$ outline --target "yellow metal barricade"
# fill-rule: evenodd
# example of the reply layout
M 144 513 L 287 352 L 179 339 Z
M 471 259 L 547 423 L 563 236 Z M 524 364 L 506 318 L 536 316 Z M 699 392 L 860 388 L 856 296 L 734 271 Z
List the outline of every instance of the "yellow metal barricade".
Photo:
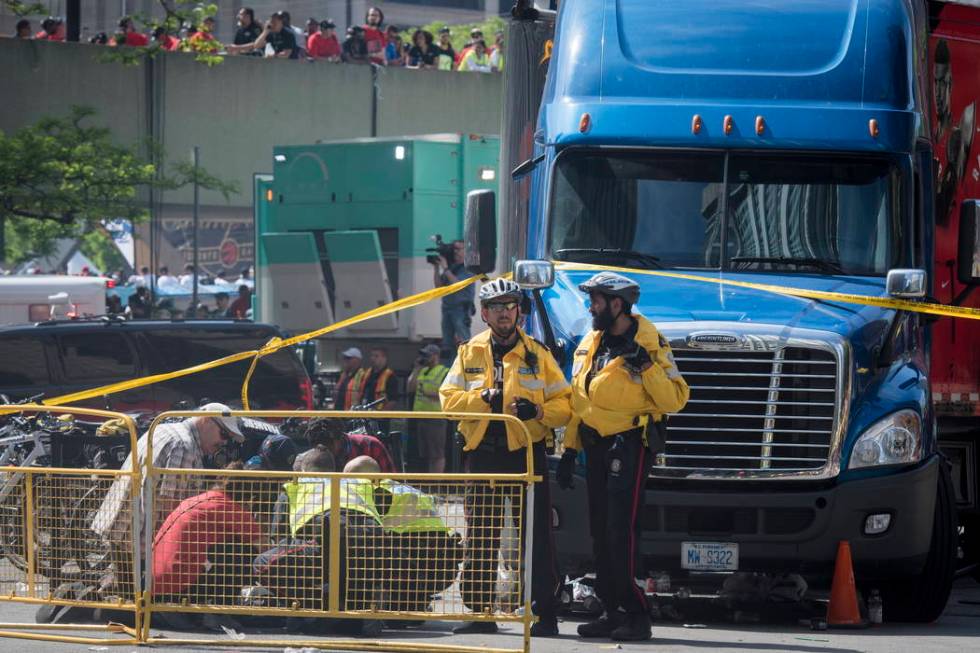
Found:
M 84 419 L 94 422 L 113 421 L 117 430 L 128 435 L 130 451 L 136 451 L 136 430 L 132 419 L 122 414 L 96 410 L 34 405 L 0 406 L 0 420 L 14 415 L 24 423 L 5 431 L 0 441 L 0 574 L 0 601 L 49 607 L 64 606 L 101 610 L 107 620 L 123 615 L 128 624 L 62 624 L 0 623 L 0 636 L 84 644 L 119 645 L 136 643 L 140 627 L 142 590 L 139 572 L 139 555 L 131 534 L 140 514 L 140 469 L 105 470 L 71 469 L 37 466 L 51 458 L 41 433 L 65 426 L 68 441 L 73 420 Z M 116 532 L 99 529 L 101 515 L 108 514 L 109 502 L 120 518 Z M 72 630 L 90 635 L 66 634 Z
M 343 639 L 295 640 L 235 639 L 235 646 L 311 646 L 336 650 L 463 651 L 529 650 L 531 561 L 534 475 L 532 453 L 527 447 L 524 471 L 510 474 L 395 474 L 312 471 L 274 472 L 234 469 L 212 470 L 168 469 L 147 465 L 145 472 L 147 559 L 145 615 L 140 640 L 151 644 L 228 645 L 230 640 L 156 638 L 150 631 L 155 614 L 165 623 L 167 613 L 226 615 L 245 620 L 250 616 L 311 618 L 316 634 L 342 634 L 366 620 L 510 622 L 521 625 L 521 649 L 511 649 Z M 279 420 L 294 416 L 304 419 L 491 419 L 513 423 L 529 438 L 525 425 L 510 415 L 393 412 L 283 411 L 234 411 L 230 415 Z M 186 418 L 217 413 L 173 412 L 160 415 L 150 428 L 151 434 L 163 419 Z M 183 488 L 180 497 L 164 496 L 157 487 Z M 149 445 L 146 460 L 154 459 Z

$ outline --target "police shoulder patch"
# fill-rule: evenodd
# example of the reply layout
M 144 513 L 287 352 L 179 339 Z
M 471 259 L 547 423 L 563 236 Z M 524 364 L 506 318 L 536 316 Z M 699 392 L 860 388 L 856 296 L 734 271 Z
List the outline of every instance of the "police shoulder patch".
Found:
M 663 335 L 658 333 L 659 345 L 661 348 L 665 348 L 669 345 L 668 344 L 667 340 L 665 339 Z

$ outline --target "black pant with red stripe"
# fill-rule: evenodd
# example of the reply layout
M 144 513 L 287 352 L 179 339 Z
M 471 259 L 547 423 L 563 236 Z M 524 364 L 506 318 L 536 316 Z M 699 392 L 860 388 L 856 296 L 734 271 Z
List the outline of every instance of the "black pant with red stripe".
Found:
M 593 550 L 596 567 L 596 594 L 608 614 L 621 608 L 628 614 L 648 613 L 648 608 L 644 592 L 634 583 L 639 559 L 640 522 L 644 505 L 645 485 L 652 467 L 652 457 L 642 438 L 642 429 L 635 429 L 615 436 L 601 437 L 590 429 L 595 436 L 584 438 L 585 442 L 590 529 L 593 540 Z

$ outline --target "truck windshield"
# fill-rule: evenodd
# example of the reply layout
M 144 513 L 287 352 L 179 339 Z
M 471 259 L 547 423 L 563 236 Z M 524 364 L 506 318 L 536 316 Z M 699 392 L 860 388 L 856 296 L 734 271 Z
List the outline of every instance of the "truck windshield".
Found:
M 890 160 L 831 155 L 701 152 L 634 152 L 611 153 L 590 151 L 559 156 L 554 179 L 550 225 L 551 251 L 574 250 L 560 256 L 569 260 L 580 260 L 581 251 L 601 249 L 629 250 L 657 257 L 660 267 L 711 268 L 725 266 L 739 270 L 768 270 L 880 275 L 900 263 L 904 230 L 900 205 L 900 172 Z M 722 234 L 722 212 L 727 209 L 727 234 Z M 600 262 L 594 252 L 588 262 Z

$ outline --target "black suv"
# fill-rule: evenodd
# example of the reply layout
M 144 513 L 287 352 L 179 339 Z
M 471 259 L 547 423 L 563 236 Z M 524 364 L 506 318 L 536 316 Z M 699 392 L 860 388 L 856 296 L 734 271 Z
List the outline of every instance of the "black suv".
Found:
M 58 321 L 0 328 L 0 392 L 14 400 L 42 393 L 49 398 L 121 381 L 181 369 L 243 351 L 257 349 L 274 337 L 284 335 L 274 326 L 229 320 L 187 321 L 131 321 L 103 320 Z M 154 413 L 169 409 L 183 401 L 197 407 L 202 398 L 240 406 L 241 386 L 251 361 L 246 360 L 206 371 L 75 404 L 79 406 Z M 250 382 L 249 400 L 252 409 L 312 409 L 312 391 L 310 379 L 294 350 L 287 348 L 261 358 Z

